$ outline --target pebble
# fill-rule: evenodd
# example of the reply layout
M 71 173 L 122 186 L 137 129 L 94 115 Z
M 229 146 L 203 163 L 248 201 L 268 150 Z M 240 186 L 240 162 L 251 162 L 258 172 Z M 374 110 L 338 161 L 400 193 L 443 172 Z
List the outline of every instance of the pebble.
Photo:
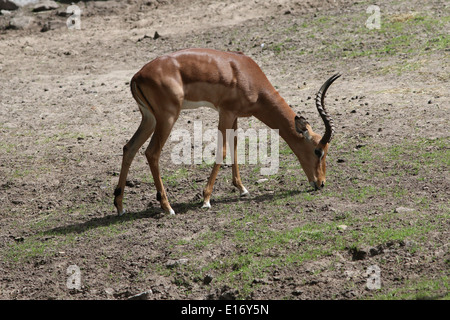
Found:
M 151 289 L 150 289 L 146 291 L 135 295 L 128 298 L 128 300 L 149 300 L 150 295 L 154 294 L 153 293 Z
M 20 30 L 26 29 L 30 28 L 34 20 L 32 17 L 26 16 L 17 16 L 13 18 L 12 18 L 9 24 L 8 28 Z
M 296 296 L 300 296 L 303 292 L 300 288 L 296 288 L 293 292 L 292 290 L 292 295 Z
M 105 290 L 104 290 L 107 295 L 110 296 L 114 294 L 114 289 L 112 288 L 105 288 Z
M 33 12 L 38 12 L 51 10 L 58 9 L 59 7 L 59 5 L 54 1 L 42 1 L 42 2 L 35 5 L 33 9 Z
M 415 211 L 415 209 L 404 207 L 400 207 L 396 208 L 394 212 L 397 213 L 406 213 Z
M 214 278 L 210 275 L 206 275 L 203 280 L 203 284 L 207 285 L 210 284 L 213 279 Z
M 180 259 L 178 260 L 168 260 L 166 264 L 166 267 L 169 268 L 173 268 L 179 265 L 183 265 L 187 264 L 188 260 L 189 259 Z

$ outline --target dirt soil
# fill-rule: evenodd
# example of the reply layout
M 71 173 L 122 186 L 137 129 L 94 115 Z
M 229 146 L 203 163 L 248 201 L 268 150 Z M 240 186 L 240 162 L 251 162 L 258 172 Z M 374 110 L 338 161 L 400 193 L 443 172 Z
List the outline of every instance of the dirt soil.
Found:
M 254 59 L 287 102 L 310 121 L 313 128 L 321 132 L 322 125 L 311 99 L 323 81 L 336 72 L 344 73 L 328 93 L 328 106 L 337 124 L 336 147 L 330 146 L 329 169 L 330 192 L 340 192 L 358 178 L 380 189 L 394 182 L 388 177 L 371 180 L 351 166 L 352 152 L 376 142 L 379 149 L 424 138 L 449 140 L 449 47 L 428 52 L 425 58 L 409 52 L 383 56 L 348 54 L 371 49 L 384 36 L 379 34 L 339 51 L 329 49 L 348 41 L 354 14 L 360 14 L 363 30 L 369 4 L 354 1 L 234 0 L 225 1 L 203 0 L 130 0 L 126 1 L 89 1 L 76 3 L 81 9 L 81 30 L 69 30 L 66 25 L 68 4 L 60 3 L 58 9 L 33 13 L 32 6 L 0 15 L 0 229 L 0 299 L 124 299 L 151 290 L 148 299 L 356 299 L 373 297 L 374 293 L 365 288 L 365 270 L 372 264 L 383 265 L 383 288 L 399 288 L 416 279 L 448 276 L 448 220 L 438 220 L 444 229 L 427 233 L 417 253 L 411 253 L 411 244 L 403 239 L 379 243 L 366 252 L 360 248 L 349 248 L 290 266 L 268 266 L 259 278 L 246 282 L 255 285 L 250 291 L 230 286 L 213 267 L 203 274 L 201 267 L 246 249 L 232 244 L 226 237 L 233 230 L 228 221 L 240 219 L 242 212 L 223 214 L 228 206 L 247 205 L 246 215 L 260 214 L 272 221 L 271 228 L 278 231 L 309 223 L 325 223 L 349 210 L 362 219 L 378 215 L 383 208 L 413 207 L 417 198 L 429 199 L 429 212 L 421 208 L 421 213 L 433 221 L 433 213 L 447 214 L 450 185 L 448 161 L 427 171 L 424 180 L 403 176 L 404 198 L 374 195 L 360 202 L 312 192 L 315 201 L 292 200 L 279 206 L 284 213 L 266 211 L 264 202 L 274 200 L 278 192 L 311 193 L 305 175 L 292 155 L 288 156 L 296 170 L 278 173 L 280 181 L 272 179 L 262 188 L 249 179 L 254 167 L 241 165 L 241 175 L 252 196 L 241 203 L 231 182 L 231 168 L 224 168 L 215 186 L 211 211 L 201 210 L 201 191 L 210 171 L 209 166 L 180 166 L 172 164 L 169 151 L 175 142 L 168 141 L 161 159 L 162 173 L 176 217 L 169 217 L 161 212 L 144 153 L 146 145 L 137 154 L 130 171 L 125 196 L 126 216 L 117 217 L 113 204 L 113 191 L 117 183 L 123 147 L 139 125 L 140 114 L 129 90 L 129 80 L 144 64 L 157 56 L 183 48 L 200 47 L 242 51 Z M 382 9 L 382 19 L 408 19 L 412 12 L 426 12 L 437 17 L 448 16 L 448 7 L 441 1 L 377 1 Z M 193 121 L 201 119 L 205 129 L 217 127 L 217 113 L 204 108 L 183 112 L 174 129 L 191 128 Z M 223 245 L 208 246 L 182 261 L 184 248 L 195 250 L 193 242 L 215 232 L 222 232 Z M 81 268 L 82 288 L 69 290 L 66 283 L 70 264 Z M 19 16 L 33 17 L 24 28 L 12 28 L 10 20 Z M 410 212 L 396 222 L 406 226 L 415 224 Z M 263 127 L 255 120 L 244 119 L 239 123 L 244 127 Z M 295 248 L 288 243 L 285 252 L 261 253 L 269 256 L 290 254 Z M 340 15 L 343 21 L 322 26 L 319 22 Z M 301 55 L 289 54 L 289 48 L 305 50 Z M 288 176 L 295 173 L 296 182 L 287 186 Z M 439 297 L 448 293 L 440 289 L 432 294 Z M 231 274 L 240 267 L 235 265 L 227 270 Z M 288 39 L 280 31 L 291 29 Z M 300 218 L 294 218 L 293 212 L 304 212 Z M 198 271 L 198 275 L 189 274 L 190 267 Z M 403 69 L 404 62 L 414 70 Z M 448 155 L 448 146 L 440 151 Z

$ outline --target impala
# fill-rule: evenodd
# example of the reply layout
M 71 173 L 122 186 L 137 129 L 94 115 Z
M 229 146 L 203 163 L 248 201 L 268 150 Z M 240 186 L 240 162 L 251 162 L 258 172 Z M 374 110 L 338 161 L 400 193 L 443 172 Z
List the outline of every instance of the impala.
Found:
M 254 116 L 271 128 L 279 130 L 279 134 L 287 143 L 297 157 L 311 185 L 316 189 L 324 188 L 326 169 L 326 159 L 328 148 L 334 132 L 333 122 L 324 107 L 324 99 L 327 89 L 340 75 L 336 74 L 326 81 L 316 95 L 316 106 L 326 128 L 323 137 L 314 132 L 305 118 L 297 115 L 279 94 L 256 63 L 249 57 L 239 52 L 225 52 L 209 49 L 186 49 L 154 59 L 134 75 L 130 83 L 131 91 L 142 115 L 141 123 L 129 142 L 123 148 L 123 159 L 118 184 L 114 193 L 114 203 L 119 215 L 124 213 L 122 201 L 128 172 L 135 155 L 148 138 L 153 134 L 145 154 L 150 167 L 157 193 L 157 199 L 165 212 L 174 214 L 166 194 L 160 174 L 159 161 L 162 149 L 179 115 L 182 110 L 206 106 L 215 109 L 219 115 L 218 128 L 222 134 L 223 141 L 221 150 L 224 160 L 226 156 L 226 129 L 237 129 L 237 118 Z M 203 191 L 203 207 L 210 207 L 210 198 L 221 163 L 215 162 L 207 183 Z M 232 181 L 234 186 L 239 189 L 241 197 L 249 193 L 242 183 L 237 162 L 236 138 L 234 148 L 234 160 L 232 166 Z

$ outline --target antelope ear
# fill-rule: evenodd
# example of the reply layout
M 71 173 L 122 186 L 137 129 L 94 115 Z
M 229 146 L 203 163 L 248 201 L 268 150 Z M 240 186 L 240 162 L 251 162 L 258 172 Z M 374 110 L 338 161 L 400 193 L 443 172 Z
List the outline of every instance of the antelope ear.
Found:
M 309 124 L 306 119 L 302 116 L 300 116 L 300 117 L 296 115 L 295 118 L 295 126 L 298 133 L 302 133 L 305 131 L 307 131 L 307 125 Z
M 296 115 L 295 118 L 295 127 L 297 132 L 301 134 L 303 134 L 303 136 L 309 140 L 311 139 L 307 126 L 309 125 L 308 121 L 302 116 L 300 116 L 300 117 Z

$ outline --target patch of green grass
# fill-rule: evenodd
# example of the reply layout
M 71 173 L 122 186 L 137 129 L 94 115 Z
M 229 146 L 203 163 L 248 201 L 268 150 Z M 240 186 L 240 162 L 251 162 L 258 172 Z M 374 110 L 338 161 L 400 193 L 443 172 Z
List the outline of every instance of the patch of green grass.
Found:
M 205 233 L 197 240 L 196 239 L 194 246 L 199 249 L 205 248 L 211 245 L 213 245 L 219 243 L 224 239 L 224 235 L 223 231 L 219 231 L 215 232 L 211 231 L 209 231 Z
M 383 148 L 382 151 L 384 152 L 386 160 L 404 164 L 408 164 L 414 167 L 418 166 L 422 167 L 441 168 L 450 167 L 450 148 L 448 148 L 450 141 L 449 137 L 432 139 L 423 138 L 412 141 L 405 141 L 404 143 Z
M 188 176 L 189 172 L 185 167 L 181 167 L 181 168 L 176 169 L 176 171 L 170 173 L 163 176 L 164 182 L 165 184 L 166 182 L 168 186 L 173 187 L 177 185 L 179 180 Z
M 322 33 L 323 29 L 333 30 L 333 25 L 338 24 L 349 31 L 339 37 L 339 42 L 334 41 L 334 32 L 330 32 L 328 37 L 321 38 L 321 42 L 313 45 L 315 55 L 327 57 L 331 55 L 346 58 L 376 57 L 381 58 L 396 56 L 401 53 L 416 56 L 422 55 L 426 56 L 436 50 L 447 50 L 450 46 L 450 36 L 444 30 L 448 29 L 449 16 L 438 17 L 429 15 L 426 11 L 412 14 L 394 15 L 381 14 L 381 29 L 370 29 L 366 27 L 365 23 L 369 16 L 364 9 L 337 16 L 320 16 L 316 18 L 309 24 L 310 34 Z M 406 63 L 403 59 L 401 62 L 394 61 L 389 65 L 383 68 L 382 72 L 386 73 L 392 71 L 401 74 L 419 69 L 424 63 L 414 60 Z M 365 5 L 359 4 L 362 9 Z
M 75 242 L 75 235 L 68 235 L 63 239 L 59 239 L 53 236 L 46 235 L 43 233 L 37 233 L 39 234 L 20 239 L 13 243 L 8 244 L 5 248 L 4 252 L 2 252 L 3 261 L 10 263 L 24 263 L 43 259 L 53 256 L 64 246 Z
M 265 203 L 265 212 L 271 212 L 274 216 L 263 213 L 249 213 L 249 204 L 242 202 L 238 205 L 226 205 L 219 210 L 218 215 L 225 216 L 231 221 L 219 231 L 208 231 L 188 243 L 179 241 L 173 248 L 174 252 L 182 248 L 183 254 L 194 260 L 197 255 L 197 250 L 205 251 L 222 246 L 234 248 L 225 255 L 199 268 L 195 262 L 185 267 L 187 271 L 201 275 L 213 272 L 215 276 L 215 283 L 224 283 L 239 290 L 241 299 L 247 297 L 255 288 L 254 279 L 267 277 L 274 268 L 294 268 L 307 261 L 313 261 L 330 255 L 334 252 L 346 251 L 353 247 L 357 248 L 361 247 L 382 245 L 392 241 L 405 241 L 409 239 L 418 239 L 436 230 L 436 225 L 423 219 L 412 225 L 396 225 L 400 215 L 394 212 L 387 212 L 373 217 L 361 216 L 350 211 L 337 220 L 320 223 L 304 223 L 286 228 L 281 227 L 282 222 L 281 215 L 275 210 L 283 207 L 282 197 L 275 197 Z M 344 232 L 339 232 L 337 226 L 342 224 L 348 225 L 348 229 Z M 449 217 L 437 215 L 435 219 L 446 219 Z M 416 217 L 417 213 L 412 211 L 411 217 Z M 406 215 L 402 214 L 402 219 L 407 219 Z M 234 213 L 239 210 L 238 218 Z M 288 197 L 289 201 L 295 200 Z
M 430 299 L 435 300 L 450 300 L 450 282 L 448 276 L 444 275 L 437 279 L 428 279 L 410 280 L 401 288 L 387 289 L 388 293 L 382 293 L 374 295 L 372 298 L 376 300 L 426 300 Z
M 2 152 L 9 153 L 7 154 L 12 153 L 16 150 L 17 146 L 15 144 L 11 143 L 4 142 L 0 142 L 0 151 Z

